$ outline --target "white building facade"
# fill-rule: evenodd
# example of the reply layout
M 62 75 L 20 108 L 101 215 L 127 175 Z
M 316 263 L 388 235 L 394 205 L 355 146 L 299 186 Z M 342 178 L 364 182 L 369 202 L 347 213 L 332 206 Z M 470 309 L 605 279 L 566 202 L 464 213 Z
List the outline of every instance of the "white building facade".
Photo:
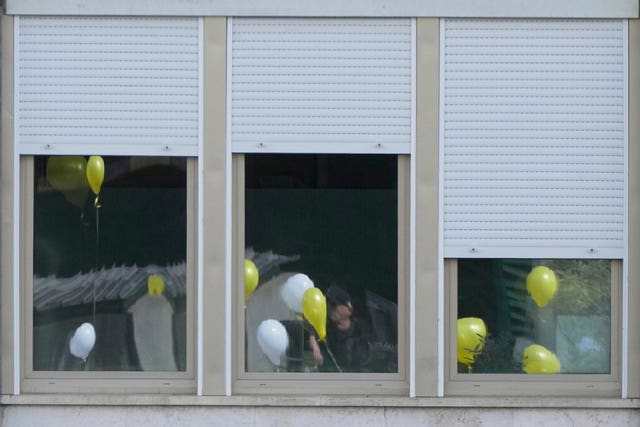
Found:
M 346 423 L 353 425 L 637 425 L 640 421 L 640 316 L 637 311 L 640 251 L 639 103 L 640 31 L 638 1 L 472 2 L 345 2 L 161 1 L 6 1 L 1 23 L 2 118 L 0 148 L 0 399 L 3 425 L 276 425 Z M 259 275 L 252 287 L 246 260 L 251 260 Z M 92 325 L 89 337 L 80 337 L 83 322 Z M 315 288 L 322 297 L 313 303 L 308 288 Z M 347 312 L 347 327 L 341 327 L 340 307 Z

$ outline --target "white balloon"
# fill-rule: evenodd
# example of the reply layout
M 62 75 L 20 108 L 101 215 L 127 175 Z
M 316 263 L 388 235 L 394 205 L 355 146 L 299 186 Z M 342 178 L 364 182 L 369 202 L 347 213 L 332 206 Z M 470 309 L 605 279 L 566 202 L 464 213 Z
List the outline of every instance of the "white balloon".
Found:
M 95 343 L 96 337 L 94 328 L 91 323 L 84 323 L 79 327 L 77 328 L 70 340 L 69 345 L 71 354 L 85 361 L 92 349 Z
M 302 313 L 302 301 L 305 291 L 310 288 L 314 287 L 313 281 L 306 275 L 302 273 L 298 273 L 288 278 L 281 288 L 281 296 L 290 309 L 297 313 Z
M 268 319 L 261 322 L 257 329 L 257 340 L 260 347 L 265 354 L 274 365 L 279 366 L 283 364 L 286 351 L 289 342 L 289 338 L 286 329 L 279 321 L 272 319 Z

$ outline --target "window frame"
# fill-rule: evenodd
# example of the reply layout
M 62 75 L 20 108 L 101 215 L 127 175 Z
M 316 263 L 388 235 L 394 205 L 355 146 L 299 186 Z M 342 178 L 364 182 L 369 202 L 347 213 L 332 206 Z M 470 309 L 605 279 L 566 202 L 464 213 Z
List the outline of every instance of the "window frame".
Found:
M 503 374 L 457 373 L 457 311 L 458 285 L 457 281 L 458 259 L 445 259 L 445 280 L 445 305 L 447 313 L 445 324 L 445 395 L 450 396 L 468 395 L 473 396 L 488 395 L 533 396 L 545 395 L 554 396 L 598 396 L 615 397 L 621 394 L 621 348 L 622 324 L 621 320 L 622 270 L 622 260 L 611 260 L 611 280 L 610 359 L 611 372 L 607 374 L 557 374 L 549 375 Z
M 20 192 L 19 199 L 21 216 L 20 231 L 20 290 L 20 348 L 21 352 L 20 369 L 21 391 L 25 393 L 54 393 L 75 392 L 106 393 L 149 393 L 194 394 L 196 389 L 196 364 L 195 351 L 196 311 L 197 233 L 196 216 L 197 210 L 196 182 L 197 160 L 193 158 L 187 158 L 186 185 L 187 194 L 186 209 L 187 214 L 186 281 L 186 371 L 168 372 L 119 371 L 33 371 L 33 274 L 34 156 L 20 156 Z
M 233 317 L 233 352 L 232 362 L 233 382 L 232 386 L 233 394 L 362 394 L 407 395 L 409 384 L 409 320 L 408 311 L 409 283 L 409 156 L 396 154 L 398 167 L 398 302 L 398 373 L 265 373 L 245 372 L 244 268 L 244 172 L 244 154 L 233 154 L 233 231 L 232 305 L 235 313 Z

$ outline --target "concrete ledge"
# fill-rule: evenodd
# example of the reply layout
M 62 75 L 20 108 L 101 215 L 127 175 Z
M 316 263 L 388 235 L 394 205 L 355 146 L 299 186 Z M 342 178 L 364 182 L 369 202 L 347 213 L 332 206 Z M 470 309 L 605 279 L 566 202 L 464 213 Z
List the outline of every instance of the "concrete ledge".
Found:
M 289 427 L 293 426 L 316 427 L 340 426 L 361 427 L 505 427 L 509 426 L 528 427 L 552 426 L 557 427 L 594 426 L 603 427 L 635 427 L 640 425 L 640 412 L 637 408 L 603 407 L 576 408 L 572 407 L 496 407 L 505 402 L 512 404 L 525 404 L 527 402 L 498 399 L 379 399 L 375 398 L 339 399 L 320 397 L 316 399 L 278 398 L 274 400 L 248 397 L 176 399 L 175 404 L 197 404 L 193 406 L 148 406 L 162 403 L 160 399 L 145 400 L 140 397 L 130 397 L 131 402 L 123 402 L 127 398 L 103 400 L 94 395 L 84 400 L 88 403 L 108 400 L 124 406 L 56 405 L 16 405 L 0 406 L 0 427 L 44 426 L 49 427 L 190 427 L 194 426 L 221 427 L 237 426 L 242 427 Z M 602 401 L 586 399 L 577 401 L 565 400 L 555 403 L 575 406 L 620 404 L 621 400 Z M 482 403 L 490 407 L 467 407 L 451 406 L 459 402 L 463 405 Z M 380 405 L 429 405 L 421 407 L 398 406 L 394 407 L 371 405 L 380 400 Z M 544 405 L 548 405 L 547 399 L 531 399 Z M 370 406 L 362 407 L 344 407 L 364 403 Z M 290 406 L 268 406 L 273 404 Z
M 505 397 L 482 397 L 413 398 L 405 397 L 384 397 L 284 396 L 189 396 L 167 395 L 114 395 L 35 394 L 31 395 L 0 395 L 0 405 L 8 406 L 156 406 L 233 407 L 308 407 L 353 408 L 379 407 L 394 408 L 530 408 L 585 409 L 640 409 L 640 399 L 590 398 L 522 397 L 513 398 Z

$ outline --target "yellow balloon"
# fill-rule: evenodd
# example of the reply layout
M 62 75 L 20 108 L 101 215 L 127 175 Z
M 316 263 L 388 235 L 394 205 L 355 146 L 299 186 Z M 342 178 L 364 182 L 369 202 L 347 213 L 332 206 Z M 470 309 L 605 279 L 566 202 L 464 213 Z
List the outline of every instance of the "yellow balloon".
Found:
M 531 270 L 526 279 L 527 289 L 532 298 L 539 307 L 545 307 L 557 292 L 558 284 L 556 276 L 552 270 L 545 266 L 537 266 Z
M 326 337 L 326 320 L 327 314 L 326 299 L 322 292 L 318 288 L 312 287 L 304 292 L 302 300 L 302 307 L 304 316 L 307 320 L 314 328 L 318 335 L 319 340 L 323 341 Z
M 86 200 L 88 185 L 86 174 L 86 159 L 82 156 L 52 156 L 47 160 L 46 171 L 47 180 L 52 187 L 61 192 L 70 203 L 79 208 L 83 207 Z
M 244 269 L 245 273 L 244 278 L 245 302 L 246 303 L 253 292 L 256 288 L 259 282 L 259 272 L 257 268 L 253 262 L 248 259 L 244 259 Z
M 481 352 L 484 346 L 487 333 L 486 325 L 482 319 L 473 317 L 467 317 L 458 319 L 457 326 L 457 358 L 459 362 L 465 364 L 470 368 L 475 361 L 476 356 Z
M 162 295 L 164 291 L 165 285 L 163 277 L 161 275 L 153 274 L 148 276 L 148 293 L 151 295 Z
M 87 162 L 86 176 L 91 189 L 96 196 L 100 193 L 102 182 L 103 184 L 105 169 L 104 162 L 101 156 L 90 156 Z
M 560 372 L 560 363 L 554 353 L 542 346 L 537 344 L 531 344 L 524 350 L 523 359 L 523 370 L 529 374 L 554 374 Z

